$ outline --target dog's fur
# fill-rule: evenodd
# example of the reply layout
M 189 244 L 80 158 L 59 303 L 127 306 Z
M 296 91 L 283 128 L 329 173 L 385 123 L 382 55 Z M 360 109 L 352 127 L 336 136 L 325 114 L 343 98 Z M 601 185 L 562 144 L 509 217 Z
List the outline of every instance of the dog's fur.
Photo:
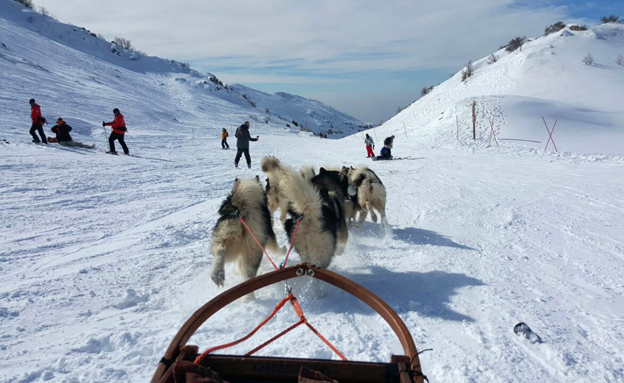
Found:
M 272 185 L 275 179 L 279 187 L 280 195 L 288 201 L 288 212 L 289 218 L 285 220 L 284 227 L 290 240 L 292 242 L 295 229 L 297 230 L 294 240 L 294 247 L 300 256 L 302 261 L 311 263 L 322 268 L 328 267 L 336 250 L 337 242 L 337 233 L 340 219 L 335 212 L 340 209 L 334 198 L 322 193 L 303 177 L 301 172 L 281 163 L 277 158 L 270 156 L 262 159 L 262 170 L 268 175 Z M 300 217 L 301 221 L 297 228 L 297 221 Z
M 359 212 L 359 217 L 357 223 L 358 226 L 362 226 L 369 212 L 370 212 L 373 222 L 377 223 L 377 217 L 375 210 L 379 212 L 381 216 L 381 222 L 384 227 L 388 225 L 385 212 L 386 198 L 386 193 L 384 185 L 374 171 L 366 167 L 362 166 L 357 168 L 350 168 L 346 170 L 349 185 L 356 190 L 356 195 L 357 201 L 356 208 Z M 354 210 L 353 216 L 357 213 Z
M 249 232 L 240 221 L 241 217 L 262 246 L 272 251 L 283 252 L 278 247 L 272 226 L 271 217 L 267 205 L 267 199 L 259 178 L 258 176 L 251 180 L 242 180 L 236 179 L 231 193 L 222 203 L 219 209 L 220 216 L 214 229 L 212 235 L 211 249 L 214 259 L 211 275 L 212 280 L 219 286 L 223 286 L 225 278 L 224 266 L 226 262 L 238 261 L 238 270 L 246 280 L 255 277 L 263 256 L 263 252 Z
M 344 206 L 347 195 L 348 182 L 346 178 L 341 179 L 339 171 L 331 170 L 327 170 L 321 166 L 318 175 L 314 176 L 310 181 L 319 191 L 323 199 L 333 204 L 334 208 L 334 213 L 338 222 L 337 229 L 337 248 L 336 253 L 339 255 L 343 253 L 348 239 L 348 229 Z

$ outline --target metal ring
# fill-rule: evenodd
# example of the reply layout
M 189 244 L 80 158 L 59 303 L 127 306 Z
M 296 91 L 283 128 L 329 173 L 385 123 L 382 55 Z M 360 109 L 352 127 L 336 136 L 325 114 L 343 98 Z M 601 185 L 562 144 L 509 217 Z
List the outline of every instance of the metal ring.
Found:
M 315 273 L 316 272 L 312 269 L 308 269 L 307 271 L 307 275 L 311 277 L 314 277 Z
M 302 276 L 304 273 L 304 272 L 303 268 L 298 268 L 296 271 L 296 275 L 298 276 Z

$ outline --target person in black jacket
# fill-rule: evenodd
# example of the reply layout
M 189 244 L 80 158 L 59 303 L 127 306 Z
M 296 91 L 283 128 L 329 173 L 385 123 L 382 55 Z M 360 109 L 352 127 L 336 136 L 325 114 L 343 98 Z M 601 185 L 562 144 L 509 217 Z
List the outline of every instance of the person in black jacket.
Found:
M 392 150 L 393 145 L 393 141 L 395 137 L 393 134 L 392 136 L 385 138 L 384 142 L 384 146 L 387 150 L 386 151 L 385 158 L 383 159 L 392 159 L 391 148 Z
M 60 117 L 57 118 L 57 124 L 50 130 L 56 134 L 56 138 L 59 145 L 69 147 L 78 147 L 90 149 L 94 149 L 95 145 L 89 146 L 72 140 L 72 138 L 69 133 L 72 129 L 72 127 L 66 124 L 64 120 Z
M 240 160 L 242 154 L 244 154 L 247 162 L 248 168 L 251 168 L 251 160 L 249 152 L 249 141 L 258 141 L 259 137 L 251 138 L 249 131 L 249 122 L 245 120 L 245 123 L 236 129 L 235 135 L 237 140 L 237 153 L 234 162 L 236 168 Z

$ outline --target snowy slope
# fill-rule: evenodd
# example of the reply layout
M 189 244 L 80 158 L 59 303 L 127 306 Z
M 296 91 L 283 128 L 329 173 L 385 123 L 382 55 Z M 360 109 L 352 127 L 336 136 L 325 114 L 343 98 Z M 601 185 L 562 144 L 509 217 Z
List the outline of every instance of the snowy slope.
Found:
M 528 54 L 529 46 L 497 62 L 513 74 L 494 76 L 495 66 L 477 63 L 476 76 L 465 85 L 453 78 L 388 123 L 371 131 L 379 146 L 385 134 L 396 134 L 394 154 L 411 160 L 370 162 L 365 158 L 362 134 L 338 140 L 324 140 L 283 130 L 281 125 L 252 123 L 251 131 L 262 136 L 251 148 L 252 170 L 233 168 L 234 150 L 219 150 L 218 129 L 248 118 L 250 109 L 197 91 L 189 75 L 134 71 L 58 43 L 3 17 L 11 2 L 3 2 L 0 22 L 1 108 L 4 123 L 0 143 L 0 382 L 148 382 L 173 335 L 195 310 L 222 291 L 210 281 L 210 236 L 220 203 L 228 194 L 236 177 L 263 176 L 258 164 L 263 155 L 274 155 L 295 167 L 369 164 L 387 187 L 389 231 L 371 222 L 351 231 L 345 254 L 335 258 L 329 268 L 356 281 L 380 296 L 403 318 L 420 350 L 423 370 L 431 382 L 623 382 L 624 271 L 624 160 L 621 153 L 621 125 L 605 117 L 603 151 L 588 153 L 578 150 L 559 155 L 515 141 L 502 141 L 503 148 L 489 147 L 482 127 L 476 144 L 463 131 L 460 143 L 453 142 L 455 117 L 469 118 L 467 106 L 472 98 L 492 101 L 488 110 L 511 121 L 513 116 L 542 115 L 543 100 L 533 108 L 530 100 L 549 99 L 519 84 L 540 83 L 505 61 Z M 356 301 L 330 288 L 319 297 L 308 278 L 292 284 L 309 321 L 351 360 L 388 361 L 391 354 L 402 353 L 398 340 L 380 318 Z M 202 349 L 239 338 L 265 318 L 284 295 L 281 285 L 261 291 L 254 302 L 236 302 L 215 316 L 190 340 Z M 27 100 L 37 86 L 44 115 L 62 114 L 76 130 L 75 140 L 98 145 L 95 151 L 30 144 Z M 338 359 L 312 334 L 300 327 L 259 354 Z M 107 134 L 100 124 L 122 100 L 130 130 L 126 140 L 134 157 L 104 155 Z M 294 313 L 284 310 L 250 341 L 228 351 L 237 354 L 246 352 L 296 321 Z M 567 95 L 559 97 L 561 109 L 569 112 L 572 104 L 599 119 L 597 104 Z M 542 344 L 532 344 L 514 334 L 513 326 L 523 320 L 544 339 Z M 591 68 L 579 67 L 579 82 L 587 84 L 601 81 Z M 226 268 L 226 288 L 243 281 L 230 264 Z M 615 100 L 622 88 L 606 87 L 593 95 Z M 581 148 L 589 141 L 587 135 L 569 135 L 570 146 Z M 275 226 L 280 246 L 288 243 L 283 228 Z M 263 260 L 260 273 L 271 271 L 270 262 Z M 525 58 L 521 67 L 529 70 L 533 58 Z M 481 96 L 466 92 L 480 84 Z M 499 107 L 514 96 L 519 102 Z M 296 252 L 288 264 L 300 261 Z M 609 107 L 617 115 L 618 102 Z M 553 76 L 553 87 L 563 83 Z M 586 56 L 585 46 L 576 55 Z
M 618 56 L 624 57 L 624 24 L 607 24 L 593 27 L 586 31 L 572 31 L 569 26 L 556 33 L 528 41 L 519 50 L 509 53 L 502 49 L 492 54 L 500 57 L 496 63 L 488 64 L 489 56 L 473 62 L 474 75 L 465 82 L 461 82 L 461 71 L 401 112 L 378 130 L 380 137 L 395 132 L 433 147 L 478 147 L 497 146 L 489 137 L 492 125 L 503 147 L 545 148 L 549 137 L 542 117 L 551 129 L 557 119 L 553 137 L 558 150 L 565 152 L 607 154 L 624 154 L 624 102 L 624 66 L 616 64 Z M 476 103 L 477 142 L 472 141 L 472 101 Z M 595 61 L 592 66 L 585 65 L 582 60 L 590 53 Z M 548 147 L 554 151 L 552 143 Z
M 295 96 L 289 98 L 281 94 L 270 95 L 237 84 L 227 85 L 212 74 L 202 74 L 179 62 L 141 55 L 100 39 L 85 29 L 61 23 L 26 8 L 13 0 L 1 0 L 0 5 L 0 44 L 0 79 L 4 85 L 0 94 L 3 101 L 3 114 L 9 114 L 12 126 L 21 120 L 17 118 L 30 98 L 35 98 L 41 104 L 44 115 L 51 120 L 60 115 L 76 119 L 87 128 L 100 125 L 103 118 L 109 120 L 112 108 L 119 107 L 128 119 L 127 123 L 143 131 L 161 123 L 171 124 L 166 131 L 180 133 L 191 132 L 191 128 L 201 129 L 203 135 L 219 136 L 222 127 L 234 129 L 247 119 L 262 125 L 262 129 L 299 132 L 299 126 L 317 134 L 322 132 L 333 138 L 345 136 L 366 128 L 365 124 L 320 102 Z M 146 114 L 146 103 L 155 102 L 156 114 Z M 88 115 L 86 103 L 101 111 L 98 116 Z M 59 93 L 76 102 L 67 105 Z M 188 121 L 203 120 L 202 124 L 189 125 Z M 224 109 L 229 116 L 224 118 Z M 23 81 L 16 82 L 16 76 Z

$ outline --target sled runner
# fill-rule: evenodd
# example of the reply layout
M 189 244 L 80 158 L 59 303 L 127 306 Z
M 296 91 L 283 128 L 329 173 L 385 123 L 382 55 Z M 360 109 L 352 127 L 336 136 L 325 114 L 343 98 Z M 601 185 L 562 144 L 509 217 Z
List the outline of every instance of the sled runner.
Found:
M 234 287 L 213 298 L 190 317 L 175 336 L 157 367 L 150 383 L 181 383 L 236 382 L 313 383 L 328 382 L 351 383 L 423 383 L 426 378 L 422 373 L 417 349 L 407 328 L 399 316 L 385 302 L 368 290 L 345 277 L 306 263 L 284 268 L 253 278 Z M 389 363 L 348 361 L 308 323 L 292 293 L 279 303 L 272 315 L 261 324 L 266 323 L 276 311 L 289 301 L 301 319 L 298 324 L 305 324 L 344 360 L 332 360 L 274 357 L 256 357 L 251 354 L 297 326 L 292 326 L 265 343 L 244 355 L 239 356 L 212 354 L 212 352 L 243 341 L 249 338 L 260 326 L 244 338 L 226 345 L 211 348 L 198 356 L 198 346 L 190 346 L 185 344 L 200 326 L 212 316 L 227 305 L 248 294 L 267 286 L 301 276 L 316 278 L 345 291 L 357 298 L 377 312 L 388 324 L 395 333 L 401 344 L 405 355 L 393 355 Z

